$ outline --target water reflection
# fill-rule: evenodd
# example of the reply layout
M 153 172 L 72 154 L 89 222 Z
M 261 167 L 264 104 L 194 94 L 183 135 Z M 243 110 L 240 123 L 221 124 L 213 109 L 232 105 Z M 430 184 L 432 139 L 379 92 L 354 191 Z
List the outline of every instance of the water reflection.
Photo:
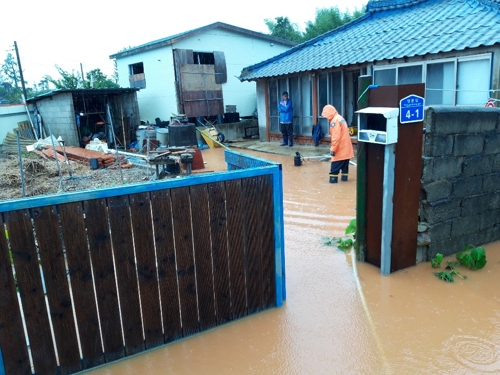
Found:
M 261 313 L 92 371 L 92 374 L 299 374 L 419 374 L 439 373 L 468 374 L 500 373 L 500 272 L 500 243 L 488 244 L 486 248 L 488 263 L 484 270 L 463 272 L 469 279 L 449 284 L 438 279 L 427 262 L 387 276 L 380 276 L 380 269 L 365 263 L 354 263 L 351 255 L 324 245 L 323 237 L 342 236 L 350 220 L 355 217 L 355 166 L 351 171 L 349 181 L 331 185 L 328 181 L 329 162 L 308 161 L 299 167 L 294 166 L 293 157 L 254 153 L 252 154 L 283 163 L 284 192 L 287 300 L 282 308 L 272 309 Z M 216 149 L 203 151 L 207 170 L 217 170 L 224 164 L 214 159 L 224 151 Z

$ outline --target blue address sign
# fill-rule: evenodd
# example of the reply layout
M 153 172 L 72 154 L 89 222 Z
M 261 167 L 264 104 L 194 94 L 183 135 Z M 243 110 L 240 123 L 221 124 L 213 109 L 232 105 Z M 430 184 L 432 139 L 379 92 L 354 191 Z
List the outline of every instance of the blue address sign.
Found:
M 424 115 L 424 98 L 416 95 L 410 95 L 400 100 L 400 124 L 415 122 L 423 121 Z

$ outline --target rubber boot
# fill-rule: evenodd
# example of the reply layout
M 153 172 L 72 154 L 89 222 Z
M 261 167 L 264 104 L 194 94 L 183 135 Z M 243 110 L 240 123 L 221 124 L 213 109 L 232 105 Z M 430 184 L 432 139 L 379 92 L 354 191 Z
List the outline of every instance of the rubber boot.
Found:
M 338 183 L 338 175 L 336 175 L 330 174 L 329 181 L 331 183 Z
M 289 147 L 293 147 L 293 136 L 290 136 L 289 139 Z
M 283 139 L 283 143 L 279 145 L 282 146 L 287 146 L 288 142 L 288 136 L 285 136 L 284 134 Z
M 344 175 L 344 173 L 341 177 L 341 181 L 348 181 L 348 175 Z

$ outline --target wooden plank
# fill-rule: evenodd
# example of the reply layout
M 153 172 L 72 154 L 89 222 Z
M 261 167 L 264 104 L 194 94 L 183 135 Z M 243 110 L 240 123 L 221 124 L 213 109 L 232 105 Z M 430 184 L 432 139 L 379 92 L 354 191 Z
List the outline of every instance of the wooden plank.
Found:
M 43 273 L 49 305 L 49 308 L 59 361 L 61 374 L 70 374 L 82 370 L 73 310 L 66 270 L 59 219 L 56 206 L 47 206 L 32 209 L 32 213 Z
M 231 300 L 229 278 L 229 266 L 228 245 L 227 226 L 226 201 L 225 183 L 222 181 L 209 184 L 210 229 L 211 230 L 212 248 L 214 285 L 216 308 L 217 324 L 221 324 L 228 321 L 232 320 Z
M 57 373 L 57 364 L 48 315 L 38 261 L 37 252 L 31 219 L 29 210 L 5 212 L 5 217 L 18 283 L 29 340 L 30 349 L 34 367 L 36 373 L 44 374 Z
M 130 203 L 132 215 L 132 222 L 134 241 L 136 246 L 137 268 L 143 319 L 146 350 L 164 343 L 163 336 L 160 302 L 156 265 L 152 220 L 149 193 L 135 194 L 130 196 Z
M 210 232 L 210 221 L 208 201 L 208 188 L 206 184 L 191 186 L 190 190 L 192 223 L 196 277 L 198 298 L 200 328 L 204 330 L 216 325 L 216 316 L 214 294 L 211 245 Z
M 380 267 L 381 255 L 382 214 L 382 207 L 384 152 L 384 146 L 379 144 L 365 143 L 366 155 L 366 251 L 365 258 L 368 263 Z
M 398 141 L 396 145 L 394 177 L 394 200 L 391 261 L 391 273 L 406 268 L 416 264 L 417 248 L 415 244 L 417 243 L 418 213 L 420 201 L 420 182 L 421 176 L 423 131 L 424 123 L 419 121 L 414 123 L 398 124 Z M 412 94 L 425 97 L 425 84 L 414 84 L 398 86 L 398 102 L 407 96 Z
M 90 253 L 97 299 L 99 316 L 103 338 L 105 361 L 109 362 L 124 357 L 125 353 L 120 323 L 117 293 L 109 227 L 106 206 L 106 200 L 102 199 L 84 201 L 84 208 Z
M 66 246 L 66 255 L 76 316 L 79 336 L 82 353 L 82 367 L 86 369 L 97 366 L 104 363 L 104 358 L 97 312 L 96 298 L 94 292 L 93 279 L 87 240 L 82 203 L 80 202 L 59 205 L 63 238 Z
M 216 83 L 215 72 L 215 66 L 211 65 L 193 64 L 186 64 L 181 67 L 182 87 L 182 91 L 207 91 L 222 90 L 222 84 Z
M 263 291 L 262 308 L 268 308 L 276 305 L 275 265 L 274 250 L 275 252 L 274 229 L 274 214 L 272 182 L 270 174 L 258 177 L 259 194 L 260 193 L 259 205 L 261 221 L 262 241 L 261 245 L 262 251 L 262 275 Z
M 2 223 L 0 237 L 0 284 L 3 288 L 0 288 L 0 347 L 3 360 L 4 369 L 6 374 L 31 374 L 31 367 L 28 354 L 25 335 L 22 324 L 21 313 L 17 295 L 15 281 L 4 228 Z
M 177 258 L 177 267 L 182 323 L 183 336 L 199 332 L 197 298 L 196 291 L 195 268 L 193 254 L 191 219 L 189 199 L 189 188 L 183 187 L 171 190 L 175 245 Z
M 206 116 L 213 116 L 224 113 L 223 102 L 223 94 L 222 90 L 214 90 L 210 91 L 183 91 L 183 99 L 184 111 L 187 117 Z
M 139 296 L 139 290 L 137 281 L 136 264 L 133 238 L 130 224 L 131 220 L 130 212 L 130 208 L 128 196 L 120 196 L 108 198 L 108 208 L 113 248 L 115 252 L 115 260 L 116 274 L 120 299 L 120 308 L 121 312 L 126 355 L 131 355 L 139 352 L 145 350 Z
M 261 250 L 261 245 L 262 241 L 260 229 L 259 205 L 258 204 L 260 198 L 258 190 L 257 177 L 247 178 L 242 180 L 243 199 L 243 206 L 245 209 L 244 219 L 245 227 L 245 233 L 246 255 L 248 267 L 247 272 L 248 306 L 248 313 L 251 314 L 260 310 L 262 305 L 262 273 Z
M 227 227 L 228 231 L 228 244 L 230 275 L 231 299 L 233 320 L 247 315 L 247 291 L 246 278 L 247 270 L 245 240 L 245 232 L 243 216 L 242 193 L 242 183 L 240 179 L 227 181 L 226 182 Z
M 182 337 L 182 329 L 180 317 L 179 296 L 176 268 L 176 258 L 174 242 L 170 193 L 170 189 L 151 192 L 151 201 L 157 258 L 159 283 L 163 321 L 164 341 L 169 342 Z

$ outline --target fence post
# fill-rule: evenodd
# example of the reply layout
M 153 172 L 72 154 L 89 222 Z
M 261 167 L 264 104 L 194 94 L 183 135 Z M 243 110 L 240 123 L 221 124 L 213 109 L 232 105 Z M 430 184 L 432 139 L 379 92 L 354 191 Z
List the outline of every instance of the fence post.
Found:
M 275 247 L 275 266 L 276 300 L 276 306 L 279 307 L 283 305 L 283 302 L 286 298 L 285 266 L 284 239 L 283 200 L 282 177 L 282 165 L 278 164 L 274 170 L 273 175 L 273 188 L 274 210 L 274 225 Z

